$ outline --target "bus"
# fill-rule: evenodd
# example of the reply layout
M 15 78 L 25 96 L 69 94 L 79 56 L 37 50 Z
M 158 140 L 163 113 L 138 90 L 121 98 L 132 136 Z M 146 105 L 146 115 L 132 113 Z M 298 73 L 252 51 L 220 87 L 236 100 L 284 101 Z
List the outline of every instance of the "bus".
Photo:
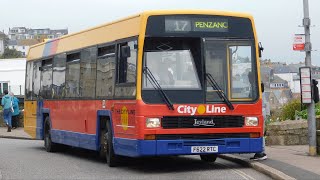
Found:
M 97 151 L 107 162 L 110 167 L 116 166 L 121 158 L 128 157 L 186 155 L 200 155 L 200 159 L 206 162 L 214 162 L 219 154 L 246 153 L 258 153 L 264 151 L 263 140 L 262 89 L 260 82 L 259 56 L 261 48 L 258 44 L 253 17 L 244 13 L 195 10 L 159 10 L 146 12 L 32 46 L 27 56 L 24 125 L 25 131 L 34 138 L 44 140 L 45 151 L 52 152 L 59 150 L 65 145 Z

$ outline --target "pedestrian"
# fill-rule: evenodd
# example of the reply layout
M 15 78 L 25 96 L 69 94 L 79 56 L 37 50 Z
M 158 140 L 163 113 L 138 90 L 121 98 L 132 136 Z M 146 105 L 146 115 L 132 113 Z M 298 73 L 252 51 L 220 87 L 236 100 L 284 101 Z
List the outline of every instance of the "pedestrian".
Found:
M 14 112 L 12 114 L 12 129 L 16 129 L 18 127 L 19 121 L 20 110 L 19 107 L 19 99 L 13 95 L 15 94 L 11 92 L 10 94 L 13 99 L 13 106 Z
M 7 132 L 11 132 L 12 124 L 12 119 L 13 105 L 12 97 L 8 94 L 8 90 L 4 90 L 4 94 L 6 94 L 2 97 L 1 104 L 3 107 L 3 116 L 5 123 L 8 128 Z

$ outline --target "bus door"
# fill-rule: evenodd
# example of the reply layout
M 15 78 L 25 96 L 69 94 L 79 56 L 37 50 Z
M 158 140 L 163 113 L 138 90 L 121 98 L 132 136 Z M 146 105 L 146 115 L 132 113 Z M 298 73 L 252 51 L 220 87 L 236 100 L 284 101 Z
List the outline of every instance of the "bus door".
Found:
M 33 137 L 31 138 L 36 138 L 36 134 L 37 120 L 37 101 L 25 101 L 24 104 L 25 102 L 24 108 L 25 106 L 24 115 L 24 128 L 27 133 L 31 136 Z
M 39 67 L 41 67 L 41 62 L 39 61 L 37 62 L 31 62 L 27 63 L 27 77 L 26 75 L 27 81 L 26 87 L 27 91 L 26 98 L 24 104 L 24 128 L 27 133 L 34 138 L 38 137 L 37 136 L 37 113 L 38 105 L 37 98 L 39 97 L 40 87 L 40 78 L 41 73 Z

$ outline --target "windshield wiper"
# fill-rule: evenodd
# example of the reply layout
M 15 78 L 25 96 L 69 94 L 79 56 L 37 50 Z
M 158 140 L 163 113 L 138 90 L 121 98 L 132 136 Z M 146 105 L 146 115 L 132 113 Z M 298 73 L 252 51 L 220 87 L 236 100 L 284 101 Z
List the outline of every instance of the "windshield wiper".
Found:
M 167 105 L 169 109 L 170 110 L 174 110 L 173 104 L 172 103 L 163 90 L 160 85 L 155 78 L 148 67 L 144 67 L 143 72 L 145 74 L 146 74 L 148 80 L 149 78 L 150 82 L 155 89 L 157 89 L 163 99 Z
M 229 108 L 229 109 L 234 110 L 234 106 L 232 104 L 228 99 L 225 94 L 221 89 L 218 84 L 214 79 L 212 75 L 210 73 L 206 73 L 206 76 L 209 81 L 209 82 L 212 87 L 213 88 L 215 89 L 217 93 L 220 97 L 220 98 L 224 100 Z

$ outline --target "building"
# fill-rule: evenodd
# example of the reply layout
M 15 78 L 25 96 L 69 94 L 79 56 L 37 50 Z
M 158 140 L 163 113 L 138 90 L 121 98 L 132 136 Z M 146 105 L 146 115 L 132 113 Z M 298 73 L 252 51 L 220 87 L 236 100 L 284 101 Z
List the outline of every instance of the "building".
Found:
M 3 90 L 8 90 L 9 92 L 13 92 L 16 95 L 24 95 L 25 87 L 25 77 L 26 63 L 26 59 L 24 58 L 18 58 L 16 59 L 0 59 L 0 95 L 3 95 Z
M 5 41 L 6 35 L 2 32 L 0 30 L 0 54 L 1 56 L 4 52 L 5 46 Z
M 27 55 L 28 51 L 30 46 L 40 43 L 41 42 L 35 39 L 23 39 L 21 40 L 9 40 L 7 46 L 10 49 L 16 49 L 16 50 L 21 52 L 24 57 Z
M 9 41 L 7 45 L 8 49 L 15 49 L 18 51 L 22 52 L 22 56 L 26 56 L 28 52 L 30 46 L 43 42 L 48 39 L 54 39 L 68 34 L 68 29 L 64 29 L 52 30 L 50 28 L 40 29 L 30 29 L 23 27 L 12 27 L 14 28 L 9 28 L 8 36 L 10 40 Z
M 299 95 L 301 91 L 300 86 L 300 75 L 296 75 L 295 77 L 294 75 L 294 90 L 293 92 L 295 93 L 299 93 Z M 315 73 L 313 72 L 312 78 L 318 81 L 319 83 L 320 81 L 320 74 L 318 74 L 315 70 Z M 320 86 L 318 83 L 318 87 L 320 90 Z M 320 96 L 320 93 L 319 94 Z
M 266 105 L 262 105 L 267 107 L 269 111 L 272 110 L 280 109 L 281 107 L 290 101 L 293 97 L 293 95 L 290 89 L 281 89 L 283 90 L 278 89 L 280 90 L 275 90 L 264 92 L 264 94 L 266 101 Z
M 260 67 L 261 73 L 261 81 L 265 84 L 265 88 L 268 89 L 270 88 L 270 83 L 271 83 L 273 79 L 273 75 L 274 73 L 272 68 L 266 66 L 262 66 Z
M 35 39 L 39 41 L 39 42 L 43 42 L 46 39 L 54 39 L 68 34 L 68 29 L 64 29 L 52 30 L 50 28 L 38 29 L 30 29 L 23 27 L 12 27 L 14 28 L 10 28 L 9 31 L 8 35 L 10 40 L 16 40 Z
M 288 81 L 285 80 L 281 78 L 277 75 L 273 75 L 272 81 L 270 83 L 270 89 L 287 89 L 289 88 Z

